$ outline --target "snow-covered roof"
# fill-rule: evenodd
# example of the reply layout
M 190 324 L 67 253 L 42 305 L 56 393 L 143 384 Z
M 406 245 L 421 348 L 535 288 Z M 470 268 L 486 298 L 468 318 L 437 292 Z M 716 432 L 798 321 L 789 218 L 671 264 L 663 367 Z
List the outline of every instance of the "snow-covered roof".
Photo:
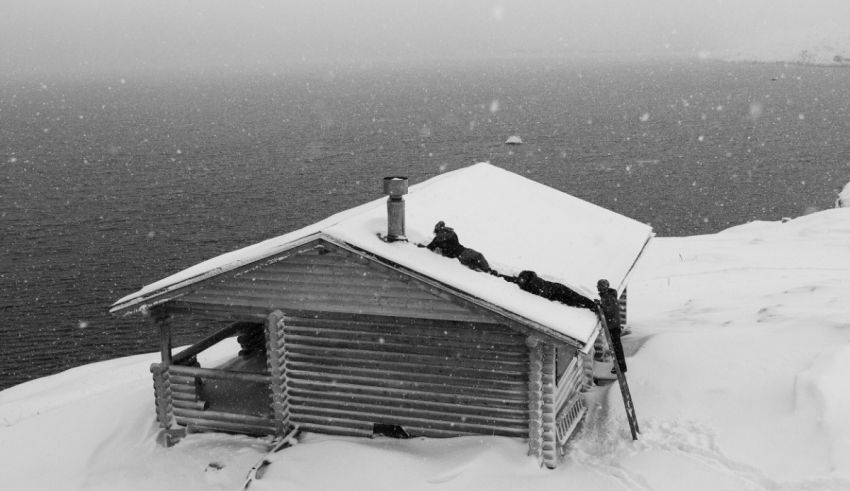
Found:
M 405 197 L 407 242 L 384 242 L 379 236 L 387 232 L 386 198 L 382 198 L 339 213 L 312 225 L 208 260 L 145 287 L 113 304 L 111 311 L 135 309 L 155 302 L 156 298 L 171 291 L 282 252 L 311 236 L 324 236 L 375 255 L 584 343 L 592 337 L 598 321 L 589 310 L 573 308 L 522 291 L 514 284 L 497 277 L 467 269 L 454 259 L 446 258 L 413 244 L 430 242 L 435 222 L 442 220 L 456 231 L 462 244 L 483 253 L 492 267 L 501 273 L 515 275 L 523 270 L 533 270 L 542 278 L 563 283 L 592 299 L 597 297 L 595 285 L 599 278 L 607 278 L 613 287 L 621 287 L 653 233 L 649 226 L 485 162 L 446 173 L 410 187 Z

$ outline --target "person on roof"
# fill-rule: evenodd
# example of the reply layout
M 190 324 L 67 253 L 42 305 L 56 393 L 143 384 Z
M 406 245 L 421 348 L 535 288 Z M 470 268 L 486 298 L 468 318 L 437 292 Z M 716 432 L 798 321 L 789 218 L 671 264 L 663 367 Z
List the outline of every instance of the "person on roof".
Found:
M 465 266 L 473 270 L 491 273 L 492 271 L 485 257 L 479 252 L 473 249 L 465 247 L 460 244 L 458 237 L 454 230 L 450 227 L 446 226 L 444 221 L 438 221 L 434 228 L 435 237 L 430 243 L 424 246 L 420 244 L 420 247 L 426 247 L 430 250 L 449 258 L 456 258 Z
M 611 336 L 613 350 L 621 372 L 625 373 L 627 369 L 621 340 L 622 328 L 620 321 L 620 306 L 616 289 L 610 288 L 609 282 L 604 279 L 600 279 L 597 283 L 597 289 L 600 296 L 600 306 Z M 616 370 L 612 368 L 611 373 L 616 373 Z
M 516 279 L 517 285 L 523 290 L 548 299 L 553 301 L 557 301 L 573 307 L 585 308 L 595 310 L 595 303 L 591 300 L 579 294 L 568 287 L 560 283 L 548 281 L 541 278 L 533 271 L 526 270 L 519 273 Z

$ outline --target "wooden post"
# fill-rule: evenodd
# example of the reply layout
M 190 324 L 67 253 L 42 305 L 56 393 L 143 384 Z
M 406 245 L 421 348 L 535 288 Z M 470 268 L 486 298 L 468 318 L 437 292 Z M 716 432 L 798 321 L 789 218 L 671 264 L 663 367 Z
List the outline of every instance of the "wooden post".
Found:
M 170 315 L 161 306 L 154 306 L 149 312 L 149 316 L 159 331 L 160 335 L 161 354 L 162 364 L 168 366 L 172 364 L 172 340 L 170 319 Z
M 556 414 L 555 396 L 556 386 L 556 351 L 554 345 L 547 343 L 541 343 L 541 403 L 541 420 L 542 424 L 541 441 L 541 458 L 542 464 L 551 469 L 557 468 L 558 460 Z
M 184 433 L 181 429 L 173 430 L 174 422 L 173 400 L 169 369 L 172 362 L 172 346 L 170 316 L 162 307 L 155 307 L 147 313 L 160 332 L 162 362 L 151 366 L 154 379 L 155 398 L 157 413 L 157 419 L 162 429 L 157 439 L 162 446 L 170 447 L 177 443 Z
M 538 457 L 538 461 L 542 460 L 543 434 L 542 407 L 542 369 L 543 369 L 541 348 L 539 339 L 532 337 L 528 337 L 525 342 L 529 348 L 529 380 L 528 384 L 529 416 L 529 454 Z
M 276 433 L 282 436 L 290 426 L 290 419 L 285 370 L 284 321 L 284 314 L 279 309 L 268 315 L 266 326 L 267 354 L 267 363 L 271 379 L 272 407 L 275 417 L 275 423 Z

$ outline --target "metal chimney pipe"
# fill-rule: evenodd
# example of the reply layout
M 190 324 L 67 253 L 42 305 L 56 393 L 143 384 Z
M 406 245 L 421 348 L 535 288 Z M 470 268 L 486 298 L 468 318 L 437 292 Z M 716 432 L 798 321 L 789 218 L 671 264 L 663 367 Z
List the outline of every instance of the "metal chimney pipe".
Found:
M 408 191 L 408 178 L 405 176 L 392 176 L 383 178 L 383 188 L 384 194 L 388 195 L 387 206 L 387 233 L 386 240 L 392 242 L 402 240 L 407 240 L 405 234 L 405 205 L 403 197 Z

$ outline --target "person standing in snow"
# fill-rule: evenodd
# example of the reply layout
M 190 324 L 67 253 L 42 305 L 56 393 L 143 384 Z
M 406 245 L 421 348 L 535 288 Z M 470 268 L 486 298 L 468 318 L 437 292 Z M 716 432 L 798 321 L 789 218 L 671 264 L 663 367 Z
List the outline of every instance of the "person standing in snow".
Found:
M 548 281 L 541 278 L 534 272 L 526 270 L 520 273 L 517 277 L 516 282 L 521 289 L 553 301 L 557 301 L 570 306 L 590 309 L 595 311 L 595 303 L 589 299 L 577 293 L 565 285 L 555 282 Z
M 600 305 L 611 336 L 612 346 L 618 364 L 621 372 L 625 373 L 627 369 L 621 340 L 622 328 L 620 321 L 620 308 L 617 291 L 609 286 L 609 282 L 604 279 L 600 279 L 597 283 L 597 289 L 600 296 Z M 617 373 L 614 369 L 610 373 Z
M 456 258 L 465 266 L 474 270 L 488 273 L 492 271 L 485 257 L 479 252 L 473 249 L 465 247 L 460 243 L 457 235 L 451 227 L 446 226 L 444 221 L 439 221 L 435 226 L 434 231 L 435 237 L 429 244 L 419 247 L 426 247 L 430 250 L 449 258 Z

